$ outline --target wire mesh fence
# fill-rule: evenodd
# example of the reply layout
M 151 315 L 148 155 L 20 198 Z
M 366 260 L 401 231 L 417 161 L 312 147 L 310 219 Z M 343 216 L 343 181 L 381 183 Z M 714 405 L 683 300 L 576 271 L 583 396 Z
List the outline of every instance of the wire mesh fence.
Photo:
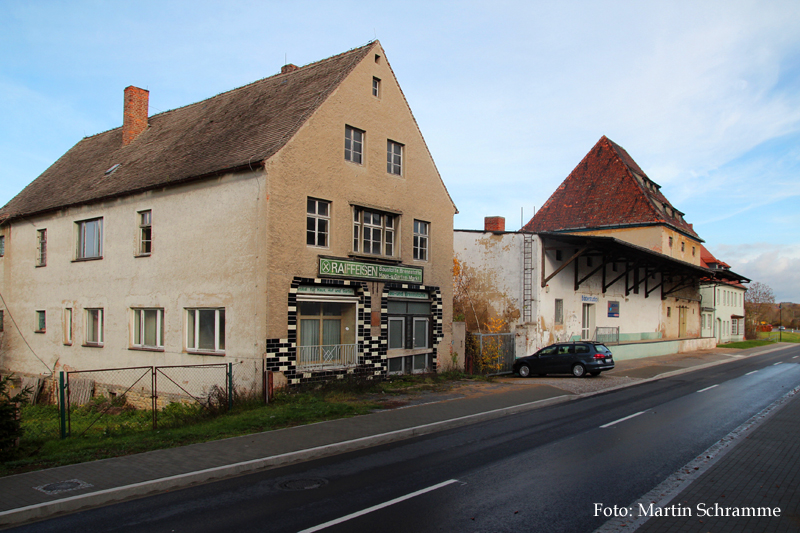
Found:
M 467 372 L 494 375 L 504 374 L 512 372 L 516 354 L 515 337 L 514 333 L 493 333 L 489 334 L 473 333 L 467 333 L 466 355 L 467 359 L 466 368 Z
M 73 436 L 120 433 L 181 425 L 192 422 L 204 416 L 217 414 L 231 409 L 238 402 L 266 402 L 266 376 L 263 361 L 259 360 L 243 360 L 232 363 L 135 367 L 61 372 L 59 377 L 58 396 L 61 436 Z
M 619 344 L 619 327 L 596 327 L 595 332 L 594 341 L 605 344 Z

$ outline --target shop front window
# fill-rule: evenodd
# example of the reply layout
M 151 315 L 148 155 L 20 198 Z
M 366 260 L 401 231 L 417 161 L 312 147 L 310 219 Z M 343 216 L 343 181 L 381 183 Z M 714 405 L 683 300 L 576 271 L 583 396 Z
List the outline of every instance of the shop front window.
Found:
M 327 367 L 350 366 L 357 364 L 356 323 L 356 302 L 324 301 L 298 301 L 298 365 L 302 367 Z

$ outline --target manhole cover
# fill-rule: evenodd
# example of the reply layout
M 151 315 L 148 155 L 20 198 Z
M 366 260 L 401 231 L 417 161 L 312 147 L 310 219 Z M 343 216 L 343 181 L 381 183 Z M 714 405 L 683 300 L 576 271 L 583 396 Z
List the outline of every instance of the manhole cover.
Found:
M 306 490 L 319 488 L 327 484 L 327 480 L 319 478 L 313 479 L 303 479 L 291 480 L 283 482 L 278 485 L 281 489 L 294 491 L 299 490 Z
M 46 485 L 35 487 L 33 488 L 49 495 L 62 493 L 84 488 L 92 487 L 92 485 L 77 479 L 63 481 L 52 483 Z

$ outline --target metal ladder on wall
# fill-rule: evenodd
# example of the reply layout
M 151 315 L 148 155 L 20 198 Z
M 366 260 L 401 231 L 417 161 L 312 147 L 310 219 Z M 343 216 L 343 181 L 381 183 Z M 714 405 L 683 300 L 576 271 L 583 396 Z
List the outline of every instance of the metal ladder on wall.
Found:
M 523 321 L 527 323 L 533 320 L 532 306 L 533 302 L 533 234 L 523 234 L 524 242 L 523 247 Z

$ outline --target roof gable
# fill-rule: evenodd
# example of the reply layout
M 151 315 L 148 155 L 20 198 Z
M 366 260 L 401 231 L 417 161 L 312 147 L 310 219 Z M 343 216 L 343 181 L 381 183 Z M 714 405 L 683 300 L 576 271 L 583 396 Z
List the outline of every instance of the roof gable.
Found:
M 683 213 L 674 208 L 660 190 L 660 186 L 651 180 L 627 152 L 620 146 L 603 136 L 563 182 L 531 220 L 523 227 L 523 231 L 562 231 L 659 224 L 669 226 L 683 233 L 699 239 L 691 226 L 683 218 Z
M 278 74 L 193 104 L 149 117 L 147 128 L 130 144 L 123 146 L 121 127 L 82 139 L 72 148 L 0 210 L 0 221 L 49 211 L 74 205 L 98 201 L 193 180 L 233 170 L 253 168 L 279 151 L 377 43 L 375 42 L 283 74 Z M 113 165 L 120 165 L 111 173 L 105 174 Z

